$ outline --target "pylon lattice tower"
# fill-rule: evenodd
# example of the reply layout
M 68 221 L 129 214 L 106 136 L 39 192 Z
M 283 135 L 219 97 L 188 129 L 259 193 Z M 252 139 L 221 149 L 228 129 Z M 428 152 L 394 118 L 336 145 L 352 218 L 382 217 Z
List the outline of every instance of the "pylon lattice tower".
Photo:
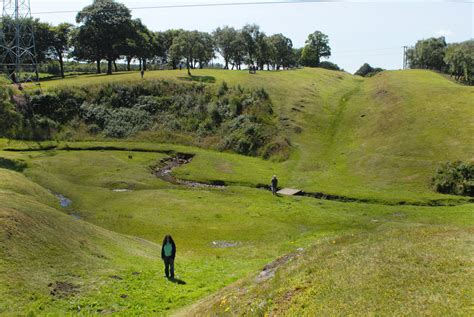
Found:
M 22 82 L 38 81 L 37 61 L 33 25 L 33 21 L 31 18 L 30 0 L 4 0 L 0 31 L 0 70 L 14 83 L 18 84 Z

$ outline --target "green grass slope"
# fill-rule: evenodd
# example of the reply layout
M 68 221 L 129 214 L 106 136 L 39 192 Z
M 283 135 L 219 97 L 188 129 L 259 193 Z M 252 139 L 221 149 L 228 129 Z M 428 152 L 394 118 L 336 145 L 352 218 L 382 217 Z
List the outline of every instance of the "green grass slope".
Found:
M 285 136 L 291 140 L 292 152 L 288 160 L 280 162 L 174 144 L 156 143 L 152 132 L 142 133 L 129 140 L 99 140 L 84 142 L 26 142 L 0 139 L 0 315 L 36 313 L 46 315 L 114 313 L 121 315 L 168 315 L 176 312 L 189 315 L 263 315 L 270 312 L 279 315 L 333 315 L 339 313 L 362 315 L 467 314 L 472 296 L 472 249 L 473 207 L 466 198 L 437 194 L 430 189 L 429 181 L 439 162 L 447 160 L 472 160 L 474 156 L 473 88 L 457 85 L 429 71 L 389 71 L 368 79 L 321 69 L 302 69 L 293 71 L 248 73 L 244 71 L 194 70 L 194 80 L 204 79 L 210 85 L 228 84 L 264 88 L 269 92 Z M 226 181 L 226 188 L 194 188 L 169 183 L 155 177 L 150 168 L 172 152 L 196 154 L 191 163 L 173 170 L 175 177 L 203 182 Z M 272 174 L 278 174 L 282 186 L 360 199 L 371 203 L 325 201 L 307 197 L 274 197 L 256 186 L 268 182 Z M 187 284 L 175 284 L 164 279 L 159 254 L 159 241 L 170 232 L 178 244 L 177 276 Z M 44 90 L 65 85 L 86 85 L 108 81 L 139 81 L 138 73 L 121 73 L 112 76 L 90 75 L 44 82 Z M 186 80 L 185 72 L 177 71 L 146 72 L 146 79 Z M 62 208 L 53 193 L 60 193 L 73 201 L 69 207 Z M 267 262 L 275 273 L 256 277 Z M 458 204 L 454 206 L 427 207 L 436 203 Z M 126 192 L 117 192 L 113 189 L 130 189 Z
M 293 150 L 290 159 L 280 164 L 262 163 L 262 169 L 277 171 L 283 186 L 301 188 L 307 191 L 389 202 L 420 203 L 450 198 L 433 193 L 430 187 L 430 180 L 440 162 L 451 160 L 472 160 L 474 156 L 474 110 L 472 103 L 474 88 L 456 84 L 433 72 L 421 70 L 397 71 L 387 71 L 370 78 L 361 78 L 341 72 L 307 68 L 298 70 L 279 72 L 259 72 L 255 75 L 249 75 L 246 71 L 194 70 L 195 80 L 212 78 L 218 86 L 223 80 L 232 85 L 241 85 L 245 87 L 264 87 L 269 93 L 279 116 L 284 135 L 291 141 Z M 191 179 L 219 179 L 219 176 L 230 178 L 235 182 L 259 184 L 268 180 L 250 176 L 245 168 L 239 168 L 239 161 L 229 162 L 207 156 L 204 160 L 179 170 L 180 176 Z M 105 81 L 139 81 L 139 73 L 119 73 L 112 76 L 90 75 L 45 82 L 43 86 L 47 89 L 69 85 L 83 85 Z M 187 78 L 182 71 L 155 71 L 146 73 L 146 80 L 162 79 L 181 80 Z M 135 137 L 135 141 L 153 139 L 153 135 L 146 133 Z
M 271 315 L 284 316 L 347 315 L 363 316 L 372 315 L 412 315 L 423 316 L 470 315 L 473 292 L 472 287 L 474 283 L 472 271 L 473 234 L 472 229 L 448 226 L 428 226 L 420 224 L 403 224 L 391 222 L 382 225 L 372 232 L 322 240 L 310 249 L 295 255 L 290 259 L 281 258 L 282 263 L 276 267 L 276 273 L 263 280 L 261 275 L 251 277 L 237 283 L 185 310 L 181 311 L 180 315 L 197 316 L 267 316 Z
M 282 255 L 293 252 L 299 248 L 308 248 L 316 241 L 326 238 L 336 239 L 340 236 L 370 232 L 387 222 L 418 223 L 435 226 L 446 225 L 463 227 L 472 225 L 472 206 L 440 207 L 388 206 L 369 204 L 331 202 L 302 197 L 275 198 L 266 191 L 247 187 L 231 186 L 224 189 L 199 189 L 170 184 L 154 177 L 148 167 L 163 157 L 163 153 L 109 150 L 58 150 L 38 151 L 20 152 L 0 151 L 0 157 L 23 162 L 27 166 L 23 174 L 2 170 L 1 188 L 10 199 L 0 199 L 0 207 L 9 212 L 14 211 L 18 218 L 32 217 L 31 221 L 24 221 L 20 234 L 14 231 L 11 238 L 0 241 L 0 249 L 5 251 L 4 270 L 0 276 L 6 305 L 1 308 L 3 313 L 23 312 L 48 313 L 116 311 L 120 314 L 168 314 L 257 271 L 265 264 Z M 171 233 L 178 244 L 177 275 L 187 284 L 177 285 L 163 279 L 162 265 L 157 252 L 157 245 L 166 233 Z M 162 145 L 129 143 L 132 148 L 191 151 L 199 150 L 200 155 L 220 155 L 228 160 L 237 160 L 240 156 L 218 153 L 191 148 Z M 57 281 L 79 285 L 79 292 L 57 299 L 48 285 Z M 62 194 L 72 200 L 71 206 L 58 211 L 59 202 L 48 190 Z M 6 233 L 16 222 L 7 217 L 0 226 Z M 101 143 L 116 148 L 127 145 L 127 143 Z M 131 192 L 113 192 L 117 188 L 131 188 Z M 92 145 L 86 142 L 78 144 L 69 143 L 69 147 Z M 15 306 L 15 300 L 20 297 L 20 305 Z M 232 247 L 220 247 L 229 242 Z M 20 250 L 10 254 L 8 250 Z
M 137 306 L 144 299 L 137 296 L 126 303 L 120 298 L 120 294 L 136 294 L 142 279 L 141 275 L 132 275 L 133 271 L 144 275 L 158 272 L 151 269 L 159 256 L 160 249 L 158 245 L 139 239 L 125 236 L 103 229 L 67 215 L 54 208 L 58 203 L 56 198 L 48 191 L 16 172 L 0 169 L 0 289 L 2 296 L 0 307 L 0 315 L 19 314 L 24 315 L 30 312 L 45 314 L 51 313 L 60 315 L 69 312 L 97 313 L 103 311 L 120 311 L 127 308 L 131 300 Z M 130 290 L 121 289 L 117 284 L 117 280 L 110 276 L 119 276 L 133 286 Z M 165 296 L 155 289 L 154 297 L 161 300 Z

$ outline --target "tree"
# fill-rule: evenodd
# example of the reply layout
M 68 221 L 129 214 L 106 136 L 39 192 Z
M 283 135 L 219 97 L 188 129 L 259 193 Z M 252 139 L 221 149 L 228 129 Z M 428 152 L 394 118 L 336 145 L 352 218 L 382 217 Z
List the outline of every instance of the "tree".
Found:
M 305 43 L 306 44 L 302 52 L 302 56 L 301 61 L 304 66 L 315 67 L 319 67 L 321 58 L 327 58 L 331 56 L 331 49 L 330 49 L 328 36 L 319 31 L 316 31 L 308 36 L 308 38 Z
M 214 38 L 217 50 L 224 60 L 224 69 L 229 69 L 229 64 L 232 59 L 234 52 L 235 47 L 234 43 L 239 35 L 239 32 L 235 28 L 226 26 L 222 28 L 217 28 L 213 33 Z
M 41 63 L 46 61 L 50 59 L 50 50 L 53 44 L 54 40 L 54 34 L 52 30 L 52 26 L 49 24 L 44 22 L 40 22 L 38 18 L 33 20 L 25 20 L 24 23 L 33 23 L 33 29 L 35 41 L 35 46 L 37 63 Z
M 444 60 L 448 67 L 448 72 L 457 80 L 463 79 L 463 81 L 471 85 L 474 80 L 474 40 L 470 40 L 462 43 L 455 43 L 448 45 L 445 54 Z
M 231 46 L 232 47 L 231 52 L 230 60 L 232 64 L 232 69 L 236 68 L 240 70 L 241 69 L 241 65 L 244 63 L 247 51 L 245 41 L 242 32 L 238 32 L 236 38 L 232 41 Z
M 182 31 L 173 41 L 170 51 L 171 55 L 175 58 L 184 59 L 186 62 L 187 71 L 189 76 L 191 76 L 191 72 L 190 70 L 194 65 L 194 60 L 196 59 L 198 50 L 198 45 L 200 45 L 199 38 L 199 31 Z
M 244 45 L 246 52 L 246 61 L 248 65 L 253 65 L 256 61 L 256 56 L 258 47 L 257 40 L 260 36 L 260 27 L 255 24 L 246 24 L 243 28 L 241 32 Z
M 434 70 L 443 71 L 446 65 L 444 61 L 444 58 L 447 45 L 444 36 L 439 38 L 430 38 L 425 40 L 421 40 L 416 43 L 415 47 L 408 50 L 407 53 L 407 57 L 410 68 L 415 68 L 430 69 Z
M 271 62 L 271 57 L 275 55 L 274 54 L 275 49 L 271 42 L 269 40 L 265 33 L 261 32 L 257 35 L 256 40 L 256 48 L 257 46 L 255 57 L 256 62 L 257 66 L 260 70 L 263 70 L 265 65 L 268 65 L 268 69 Z
M 146 59 L 151 59 L 159 55 L 163 55 L 163 51 L 157 40 L 155 33 L 151 32 L 141 21 L 140 19 L 135 19 L 131 21 L 131 29 L 125 42 L 122 43 L 119 50 L 125 57 L 127 62 L 127 70 L 131 71 L 131 62 L 134 58 L 138 58 L 140 62 L 140 67 L 145 70 L 147 66 Z
M 155 34 L 155 36 L 161 44 L 162 48 L 163 46 L 164 55 L 163 59 L 171 65 L 173 69 L 177 69 L 179 63 L 181 62 L 182 56 L 175 54 L 179 52 L 175 49 L 174 51 L 171 50 L 174 41 L 180 34 L 185 31 L 181 29 L 172 29 L 166 31 L 162 33 L 159 32 Z
M 197 34 L 198 40 L 197 44 L 195 62 L 198 62 L 201 69 L 205 66 L 209 64 L 209 63 L 215 56 L 215 43 L 213 37 L 208 33 L 204 32 L 200 32 Z
M 287 67 L 287 68 L 291 66 L 293 62 L 293 45 L 291 39 L 287 38 L 282 34 L 276 34 L 269 37 L 269 41 L 274 49 L 273 51 L 272 62 L 274 65 L 274 69 L 278 70 L 282 67 Z
M 66 23 L 62 23 L 58 25 L 50 27 L 51 37 L 50 55 L 58 60 L 60 67 L 61 77 L 65 78 L 64 71 L 64 56 L 70 51 L 71 37 L 72 31 L 74 28 L 72 24 Z
M 98 73 L 100 70 L 100 62 L 104 57 L 108 63 L 108 67 L 107 74 L 111 74 L 113 62 L 121 56 L 120 48 L 123 48 L 122 42 L 126 42 L 132 32 L 132 22 L 130 10 L 124 5 L 111 0 L 94 0 L 93 4 L 85 7 L 76 15 L 76 22 L 82 24 L 79 28 L 79 35 L 76 39 L 76 45 L 87 47 L 86 49 L 81 48 L 81 53 L 92 54 L 87 59 L 95 58 L 98 66 Z

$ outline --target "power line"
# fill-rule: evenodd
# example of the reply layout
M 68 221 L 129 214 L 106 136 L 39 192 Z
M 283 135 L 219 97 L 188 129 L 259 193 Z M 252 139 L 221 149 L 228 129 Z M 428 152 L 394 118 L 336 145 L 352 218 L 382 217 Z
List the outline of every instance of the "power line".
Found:
M 188 4 L 164 5 L 145 6 L 137 7 L 130 7 L 129 10 L 138 10 L 161 9 L 186 8 L 211 7 L 221 7 L 238 6 L 261 5 L 287 4 L 319 3 L 340 2 L 333 0 L 283 0 L 281 1 L 265 1 L 237 2 L 215 3 Z M 75 13 L 81 10 L 79 9 L 77 10 L 49 11 L 39 12 L 32 13 L 36 15 L 41 14 L 50 14 L 71 13 Z
M 162 9 L 184 8 L 215 7 L 245 6 L 256 5 L 264 5 L 287 4 L 294 4 L 317 3 L 330 3 L 341 2 L 354 3 L 354 1 L 340 0 L 282 0 L 280 1 L 262 1 L 238 2 L 216 3 L 188 4 L 164 5 L 145 6 L 137 7 L 130 7 L 129 10 L 139 10 Z M 52 14 L 75 13 L 79 12 L 81 9 L 75 10 L 47 11 L 33 12 L 31 13 L 35 15 Z M 472 0 L 446 0 L 441 2 L 468 3 L 472 4 Z M 432 3 L 440 2 L 441 1 L 428 1 Z M 364 2 L 363 0 L 358 2 Z

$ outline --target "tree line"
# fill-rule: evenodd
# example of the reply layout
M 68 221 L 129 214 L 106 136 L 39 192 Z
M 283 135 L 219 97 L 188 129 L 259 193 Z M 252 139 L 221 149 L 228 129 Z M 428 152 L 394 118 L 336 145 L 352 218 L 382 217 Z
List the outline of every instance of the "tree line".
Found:
M 418 41 L 415 46 L 407 50 L 407 60 L 410 68 L 421 69 L 430 69 L 449 74 L 457 80 L 471 85 L 474 84 L 474 40 L 469 40 L 464 42 L 447 44 L 443 36 L 438 38 L 431 38 Z
M 161 32 L 152 31 L 138 19 L 133 19 L 130 10 L 123 4 L 110 0 L 96 0 L 90 5 L 85 7 L 77 13 L 76 20 L 77 26 L 68 23 L 64 23 L 54 26 L 35 19 L 24 22 L 33 24 L 38 62 L 57 61 L 60 67 L 60 74 L 64 77 L 64 61 L 69 58 L 82 62 L 96 63 L 96 73 L 102 73 L 102 61 L 107 62 L 107 75 L 117 70 L 117 61 L 125 61 L 129 71 L 133 61 L 138 61 L 140 68 L 146 70 L 148 63 L 167 65 L 174 70 L 184 65 L 191 74 L 191 69 L 207 67 L 217 54 L 221 55 L 224 62 L 223 69 L 242 69 L 243 65 L 257 69 L 277 70 L 299 66 L 324 67 L 338 70 L 337 65 L 327 62 L 321 62 L 321 59 L 330 57 L 331 53 L 328 36 L 319 31 L 309 35 L 304 48 L 294 48 L 291 39 L 282 34 L 266 35 L 257 24 L 249 24 L 239 29 L 227 26 L 218 28 L 212 33 L 174 29 Z M 3 27 L 13 21 L 3 20 Z

